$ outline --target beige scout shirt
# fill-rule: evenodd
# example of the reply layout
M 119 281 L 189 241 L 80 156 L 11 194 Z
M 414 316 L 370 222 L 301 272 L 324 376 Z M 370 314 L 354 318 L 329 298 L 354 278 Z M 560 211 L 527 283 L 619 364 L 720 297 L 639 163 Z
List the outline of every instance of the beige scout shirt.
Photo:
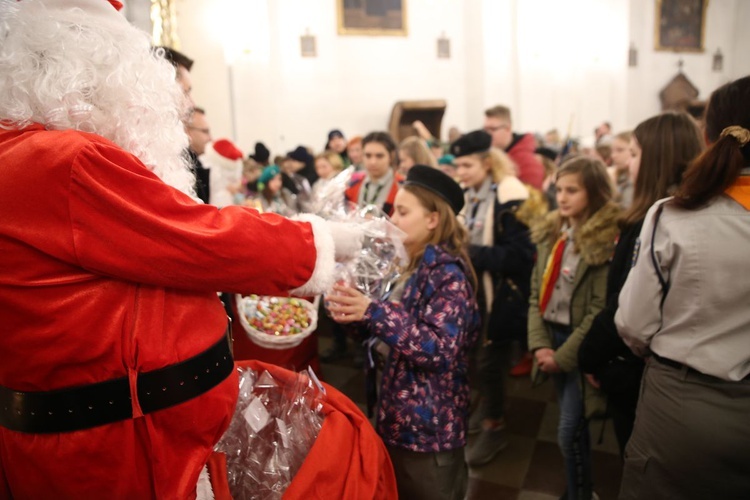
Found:
M 660 356 L 679 362 L 703 373 L 731 381 L 742 380 L 750 371 L 750 278 L 746 275 L 750 269 L 750 212 L 729 197 L 721 195 L 704 208 L 696 210 L 684 210 L 667 203 L 669 199 L 658 202 L 647 213 L 639 239 L 640 247 L 632 269 L 619 297 L 619 308 L 615 317 L 616 327 L 624 340 L 636 354 L 646 355 L 649 349 Z M 650 253 L 656 210 L 663 203 L 663 212 L 658 222 L 653 244 L 660 272 L 669 283 L 669 289 L 661 309 L 662 288 Z

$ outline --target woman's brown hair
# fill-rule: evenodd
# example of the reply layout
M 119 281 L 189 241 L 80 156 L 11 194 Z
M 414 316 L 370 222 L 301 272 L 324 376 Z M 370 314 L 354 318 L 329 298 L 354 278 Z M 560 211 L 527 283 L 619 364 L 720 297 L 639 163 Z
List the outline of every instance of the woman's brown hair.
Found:
M 688 165 L 700 154 L 704 147 L 704 143 L 697 125 L 692 117 L 685 113 L 668 112 L 645 120 L 636 127 L 633 134 L 641 149 L 641 159 L 635 184 L 633 201 L 630 207 L 623 215 L 620 221 L 621 228 L 631 226 L 643 220 L 649 208 L 658 200 L 670 196 L 679 184 Z
M 400 188 L 414 195 L 425 210 L 431 213 L 438 212 L 439 223 L 422 249 L 416 254 L 412 256 L 409 265 L 405 274 L 409 275 L 415 271 L 422 259 L 426 245 L 440 245 L 451 254 L 462 259 L 468 271 L 468 279 L 476 296 L 477 286 L 477 277 L 468 254 L 468 233 L 465 227 L 459 221 L 449 204 L 442 198 L 430 190 L 414 184 L 407 184 Z
M 734 136 L 722 133 L 727 127 L 738 126 L 750 130 L 750 77 L 744 77 L 721 87 L 712 93 L 705 115 L 705 135 L 709 145 L 708 149 L 693 162 L 683 175 L 683 181 L 675 194 L 674 204 L 686 209 L 697 209 L 721 194 L 736 181 L 743 168 L 750 165 L 750 143 L 742 144 Z

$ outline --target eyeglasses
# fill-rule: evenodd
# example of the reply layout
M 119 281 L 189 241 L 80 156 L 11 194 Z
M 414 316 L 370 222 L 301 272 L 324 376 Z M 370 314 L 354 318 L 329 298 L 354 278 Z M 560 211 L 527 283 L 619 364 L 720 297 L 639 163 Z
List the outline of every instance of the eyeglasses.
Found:
M 503 125 L 493 126 L 486 126 L 484 127 L 484 131 L 490 134 L 503 129 L 507 129 L 510 127 L 506 124 L 501 124 Z
M 193 130 L 201 132 L 207 135 L 210 135 L 210 129 L 208 128 L 201 128 L 192 126 L 188 126 L 187 128 Z

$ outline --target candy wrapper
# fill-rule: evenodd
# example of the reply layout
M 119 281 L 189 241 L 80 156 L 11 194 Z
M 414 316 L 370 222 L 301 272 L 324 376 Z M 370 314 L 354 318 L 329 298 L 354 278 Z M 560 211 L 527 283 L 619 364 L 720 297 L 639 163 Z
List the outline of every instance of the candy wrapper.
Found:
M 326 393 L 312 370 L 300 373 L 293 381 L 286 383 L 276 379 L 267 371 L 259 372 L 249 369 L 238 368 L 240 375 L 240 384 L 238 400 L 234 415 L 229 427 L 214 449 L 226 455 L 229 486 L 233 499 L 270 500 L 280 499 L 301 466 L 316 439 L 324 420 L 322 405 Z

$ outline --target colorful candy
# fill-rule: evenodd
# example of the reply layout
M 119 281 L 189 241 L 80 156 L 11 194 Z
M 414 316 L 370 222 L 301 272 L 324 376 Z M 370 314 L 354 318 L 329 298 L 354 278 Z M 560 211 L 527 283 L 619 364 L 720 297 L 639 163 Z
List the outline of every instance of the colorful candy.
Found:
M 301 299 L 272 297 L 260 297 L 252 294 L 245 303 L 244 313 L 249 325 L 257 331 L 274 336 L 286 336 L 299 334 L 309 327 L 311 323 L 310 311 L 306 305 L 306 301 Z

